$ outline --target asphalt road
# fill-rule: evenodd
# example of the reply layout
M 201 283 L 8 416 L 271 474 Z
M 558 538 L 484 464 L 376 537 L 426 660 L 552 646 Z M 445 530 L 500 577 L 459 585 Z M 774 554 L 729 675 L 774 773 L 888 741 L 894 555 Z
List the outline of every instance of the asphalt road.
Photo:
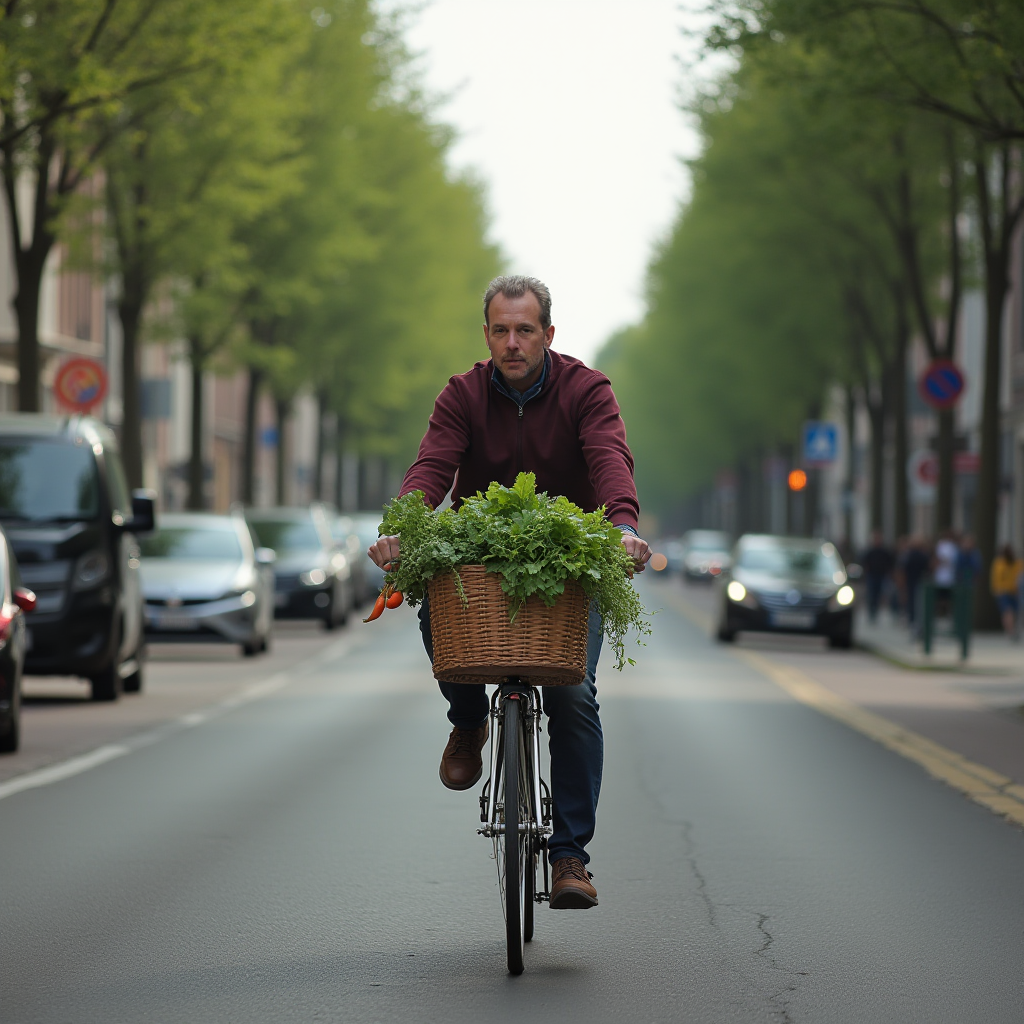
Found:
M 333 638 L 297 640 L 284 664 L 179 661 L 159 667 L 168 686 L 210 682 L 210 700 L 105 745 L 118 751 L 88 770 L 0 798 L 0 1022 L 436 1022 L 523 1021 L 861 1022 L 1019 1024 L 1024 1018 L 1024 833 L 868 739 L 809 709 L 666 607 L 635 670 L 598 673 L 607 743 L 605 781 L 592 866 L 602 905 L 588 912 L 541 912 L 523 977 L 506 975 L 500 906 L 488 842 L 476 835 L 475 795 L 445 792 L 435 773 L 448 728 L 407 608 Z M 222 693 L 229 672 L 255 673 Z M 657 585 L 646 585 L 649 603 L 659 604 Z

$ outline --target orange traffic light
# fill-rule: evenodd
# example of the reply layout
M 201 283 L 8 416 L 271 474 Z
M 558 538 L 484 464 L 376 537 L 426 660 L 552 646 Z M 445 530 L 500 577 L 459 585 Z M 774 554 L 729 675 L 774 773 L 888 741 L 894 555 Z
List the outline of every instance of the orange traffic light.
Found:
M 806 487 L 807 481 L 807 473 L 802 469 L 792 469 L 788 476 L 788 485 L 791 490 L 795 492 L 801 491 Z

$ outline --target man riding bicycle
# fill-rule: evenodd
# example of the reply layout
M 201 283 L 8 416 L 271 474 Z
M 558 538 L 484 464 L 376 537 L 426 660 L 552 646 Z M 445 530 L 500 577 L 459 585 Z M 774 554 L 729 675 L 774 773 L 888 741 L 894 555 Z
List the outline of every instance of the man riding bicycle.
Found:
M 494 480 L 510 486 L 519 472 L 534 472 L 538 491 L 564 496 L 588 512 L 605 505 L 608 518 L 623 532 L 623 544 L 641 572 L 652 554 L 637 532 L 638 502 L 633 477 L 633 462 L 609 379 L 578 360 L 552 351 L 551 296 L 546 286 L 534 277 L 502 276 L 491 282 L 484 297 L 484 335 L 492 358 L 451 379 L 437 399 L 417 457 L 403 480 L 400 495 L 421 489 L 432 508 L 440 505 L 451 489 L 455 503 L 484 489 Z M 555 909 L 583 909 L 597 905 L 597 894 L 589 874 L 586 847 L 593 837 L 603 768 L 603 738 L 594 678 L 602 641 L 602 622 L 593 605 L 590 611 L 586 677 L 581 685 L 543 687 L 543 709 L 549 720 L 553 830 L 548 846 L 553 878 L 549 905 Z M 481 777 L 489 707 L 484 685 L 440 682 L 439 687 L 450 705 L 448 717 L 453 727 L 438 770 L 443 784 L 453 790 L 471 789 Z M 399 557 L 399 537 L 382 535 L 367 551 L 374 562 L 384 568 Z M 433 659 L 428 602 L 418 611 L 426 654 Z

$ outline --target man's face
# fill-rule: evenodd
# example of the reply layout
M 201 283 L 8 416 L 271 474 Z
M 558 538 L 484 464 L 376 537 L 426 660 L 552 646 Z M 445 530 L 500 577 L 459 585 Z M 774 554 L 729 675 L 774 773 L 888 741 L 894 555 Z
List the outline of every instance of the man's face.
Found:
M 489 325 L 484 325 L 485 338 L 494 363 L 510 386 L 522 392 L 527 390 L 540 379 L 544 363 L 544 352 L 551 344 L 556 329 L 550 325 L 546 331 L 541 327 L 540 302 L 532 292 L 527 292 L 523 297 L 511 298 L 499 293 L 491 300 L 488 311 Z

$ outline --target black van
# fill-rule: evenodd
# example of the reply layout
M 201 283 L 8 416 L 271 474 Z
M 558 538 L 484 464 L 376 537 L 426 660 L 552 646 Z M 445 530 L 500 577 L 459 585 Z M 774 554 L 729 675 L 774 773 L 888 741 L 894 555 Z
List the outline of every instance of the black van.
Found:
M 36 593 L 36 608 L 25 617 L 28 629 L 25 672 L 32 674 L 76 675 L 90 680 L 93 700 L 115 700 L 122 693 L 142 690 L 143 609 L 139 570 L 139 548 L 134 535 L 154 529 L 154 500 L 142 491 L 130 496 L 113 431 L 96 419 L 80 416 L 64 417 L 23 413 L 0 415 L 0 519 L 17 559 L 24 585 Z

